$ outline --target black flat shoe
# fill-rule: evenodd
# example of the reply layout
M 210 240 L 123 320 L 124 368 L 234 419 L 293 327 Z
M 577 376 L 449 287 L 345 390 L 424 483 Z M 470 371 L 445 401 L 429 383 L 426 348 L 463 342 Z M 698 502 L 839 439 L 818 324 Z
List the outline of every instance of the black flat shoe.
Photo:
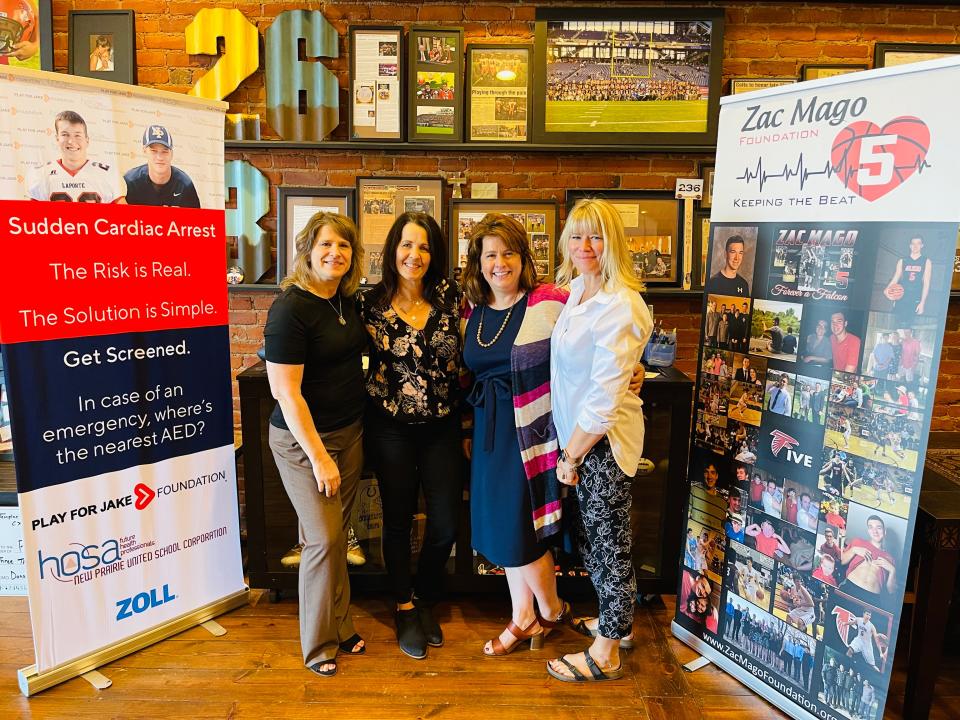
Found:
M 397 610 L 395 617 L 398 643 L 402 652 L 412 658 L 417 659 L 424 659 L 427 654 L 427 640 L 420 622 L 420 616 L 417 607 L 407 610 Z
M 444 641 L 442 629 L 433 614 L 430 606 L 415 603 L 419 616 L 420 624 L 428 645 L 432 647 L 442 647 Z
M 325 677 L 333 677 L 337 672 L 337 666 L 335 658 L 318 662 L 308 667 L 308 669 L 320 676 Z M 325 665 L 332 665 L 332 668 L 325 670 L 320 669 Z

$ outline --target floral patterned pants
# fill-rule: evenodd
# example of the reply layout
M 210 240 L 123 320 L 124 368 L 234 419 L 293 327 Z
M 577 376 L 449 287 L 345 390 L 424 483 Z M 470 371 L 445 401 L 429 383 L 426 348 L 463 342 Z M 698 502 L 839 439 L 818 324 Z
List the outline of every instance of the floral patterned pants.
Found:
M 587 455 L 579 470 L 579 482 L 576 486 L 580 515 L 578 534 L 579 549 L 599 599 L 599 634 L 605 638 L 619 639 L 631 635 L 637 586 L 632 556 L 632 537 L 630 519 L 632 477 L 628 477 L 616 463 L 608 440 L 604 437 Z

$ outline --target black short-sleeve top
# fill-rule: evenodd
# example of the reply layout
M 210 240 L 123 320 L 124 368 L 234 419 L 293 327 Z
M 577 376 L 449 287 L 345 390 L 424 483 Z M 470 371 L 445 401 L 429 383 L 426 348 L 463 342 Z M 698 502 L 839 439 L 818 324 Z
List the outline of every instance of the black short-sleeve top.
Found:
M 317 430 L 325 433 L 347 426 L 362 416 L 366 400 L 361 356 L 368 344 L 368 339 L 359 315 L 355 298 L 336 295 L 328 300 L 295 286 L 281 293 L 271 306 L 264 332 L 266 360 L 273 363 L 304 366 L 301 392 L 307 404 Z M 282 429 L 288 429 L 278 403 L 270 419 L 271 424 Z M 341 324 L 338 313 L 341 309 L 346 324 Z
M 405 322 L 391 306 L 382 307 L 371 302 L 369 294 L 360 301 L 360 311 L 367 331 L 372 341 L 370 364 L 366 387 L 375 408 L 403 422 L 422 422 L 447 416 L 458 408 L 460 399 L 459 376 L 461 358 L 460 317 L 460 292 L 446 280 L 442 280 L 437 289 L 437 301 L 431 307 L 427 322 L 423 330 L 418 330 Z

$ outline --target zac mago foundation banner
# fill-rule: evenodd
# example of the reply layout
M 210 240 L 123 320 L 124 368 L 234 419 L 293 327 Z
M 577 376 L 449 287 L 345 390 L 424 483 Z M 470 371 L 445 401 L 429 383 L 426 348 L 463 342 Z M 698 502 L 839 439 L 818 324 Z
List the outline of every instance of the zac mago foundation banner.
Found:
M 44 73 L 9 70 L 0 73 L 0 252 L 5 270 L 0 332 L 9 401 L 37 669 L 41 673 L 126 640 L 243 590 L 232 427 L 223 195 L 223 107 L 171 94 Z
M 950 59 L 854 74 L 726 98 L 722 100 L 690 470 L 690 484 L 674 634 L 794 718 L 881 719 L 889 688 L 938 371 L 960 215 L 957 191 L 960 144 L 955 122 L 960 106 L 943 88 L 960 86 L 960 61 Z

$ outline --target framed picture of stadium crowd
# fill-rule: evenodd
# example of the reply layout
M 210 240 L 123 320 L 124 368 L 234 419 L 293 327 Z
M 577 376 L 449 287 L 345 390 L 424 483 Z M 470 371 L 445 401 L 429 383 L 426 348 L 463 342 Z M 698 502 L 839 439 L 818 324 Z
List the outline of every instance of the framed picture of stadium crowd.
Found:
M 407 138 L 408 142 L 461 142 L 463 138 L 463 51 L 463 28 L 412 27 L 408 35 Z
M 723 9 L 611 8 L 537 8 L 535 32 L 533 114 L 535 143 L 632 145 L 645 149 L 662 149 L 666 146 L 690 148 L 715 144 L 721 83 L 722 40 L 724 20 Z
M 483 45 L 469 47 L 467 58 L 467 85 L 468 89 L 466 116 L 467 139 L 471 141 L 504 142 L 528 142 L 530 135 L 530 113 L 531 81 L 530 64 L 532 45 Z
M 585 197 L 602 198 L 613 204 L 623 221 L 628 247 L 632 258 L 634 271 L 646 284 L 663 286 L 678 285 L 682 277 L 682 240 L 680 230 L 682 226 L 682 206 L 671 191 L 595 190 L 578 190 L 567 190 L 566 199 L 568 213 L 577 200 Z
M 528 243 L 532 252 L 538 277 L 543 281 L 552 282 L 555 276 L 555 249 L 559 235 L 558 206 L 556 201 L 547 200 L 455 199 L 451 201 L 448 234 L 451 240 L 450 263 L 454 272 L 465 267 L 470 237 L 474 227 L 489 213 L 502 213 L 518 221 L 526 230 Z

